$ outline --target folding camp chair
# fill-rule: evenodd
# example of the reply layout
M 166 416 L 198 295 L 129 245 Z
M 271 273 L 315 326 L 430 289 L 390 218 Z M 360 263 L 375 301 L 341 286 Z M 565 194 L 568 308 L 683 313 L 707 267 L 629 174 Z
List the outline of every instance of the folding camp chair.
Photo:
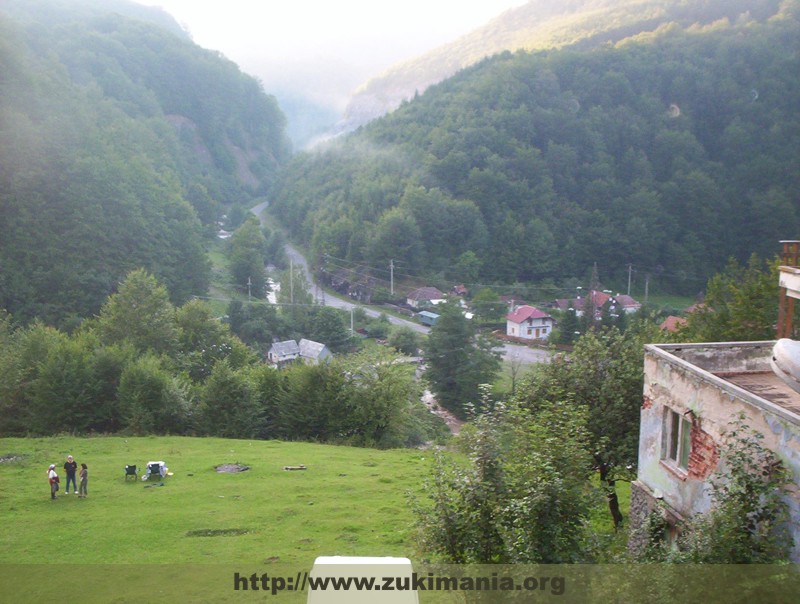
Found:
M 126 482 L 131 475 L 134 479 L 134 480 L 138 479 L 137 465 L 125 465 L 125 478 Z
M 142 479 L 143 480 L 148 480 L 152 477 L 162 479 L 167 475 L 168 470 L 165 462 L 161 461 L 149 461 L 146 466 L 146 472 Z

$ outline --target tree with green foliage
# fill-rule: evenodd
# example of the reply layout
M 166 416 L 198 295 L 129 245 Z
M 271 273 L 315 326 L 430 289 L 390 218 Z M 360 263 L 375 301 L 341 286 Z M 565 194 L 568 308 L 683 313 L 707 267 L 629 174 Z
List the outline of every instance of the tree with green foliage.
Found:
M 563 314 L 558 324 L 558 342 L 564 344 L 572 344 L 580 335 L 579 329 L 580 327 L 580 322 L 574 307 L 571 302 L 570 305 Z
M 709 279 L 704 302 L 688 315 L 686 325 L 680 328 L 676 337 L 684 341 L 751 341 L 775 339 L 779 294 L 778 261 L 764 262 L 753 253 L 746 265 L 740 265 L 735 259 L 730 259 L 725 269 Z
M 289 330 L 285 323 L 279 315 L 274 305 L 263 302 L 245 304 L 237 300 L 232 300 L 229 304 L 227 310 L 227 319 L 231 332 L 247 344 L 265 354 L 273 342 L 287 339 Z
M 388 317 L 385 313 L 381 313 L 379 316 L 369 321 L 366 328 L 367 334 L 370 337 L 376 339 L 386 339 L 391 329 L 391 324 Z
M 48 433 L 52 428 L 44 429 L 43 424 L 44 418 L 34 416 L 34 409 L 32 402 L 34 395 L 34 386 L 37 382 L 42 360 L 66 340 L 64 335 L 55 328 L 47 326 L 40 322 L 35 322 L 25 327 L 14 328 L 7 314 L 0 325 L 2 332 L 0 355 L 0 369 L 3 377 L 0 381 L 0 435 L 22 435 L 34 430 L 34 426 L 42 428 L 42 433 Z
M 136 435 L 159 434 L 180 434 L 186 431 L 189 405 L 185 388 L 163 367 L 163 359 L 148 352 L 125 366 L 120 378 L 118 397 L 125 429 Z
M 480 321 L 484 323 L 497 323 L 503 320 L 508 310 L 508 306 L 504 303 L 498 294 L 493 290 L 489 288 L 481 288 L 473 297 L 471 301 L 471 305 Z
M 252 395 L 259 408 L 259 422 L 261 430 L 256 436 L 260 438 L 271 439 L 280 437 L 279 414 L 280 395 L 284 373 L 265 364 L 257 364 L 249 368 L 249 378 L 251 383 Z
M 263 299 L 268 292 L 268 287 L 265 268 L 265 261 L 266 241 L 257 218 L 250 216 L 231 236 L 228 257 L 230 268 L 234 283 L 239 290 L 246 292 L 257 299 Z
M 426 367 L 425 378 L 437 400 L 443 407 L 460 417 L 465 417 L 468 403 L 478 406 L 481 402 L 480 385 L 493 382 L 500 367 L 500 353 L 494 350 L 491 342 L 485 337 L 477 333 L 472 323 L 466 318 L 458 304 L 447 302 L 437 306 L 437 312 L 440 316 L 436 324 L 431 330 L 424 348 L 424 356 Z
M 478 417 L 473 426 L 464 430 L 460 439 L 468 460 L 466 464 L 447 461 L 439 454 L 427 489 L 428 504 L 419 503 L 415 506 L 423 550 L 448 563 L 511 564 L 553 564 L 591 561 L 588 527 L 589 514 L 595 498 L 589 484 L 591 459 L 587 409 L 564 402 L 546 402 L 533 413 L 512 403 L 507 407 L 499 403 L 492 411 Z
M 221 360 L 215 364 L 199 395 L 198 420 L 202 433 L 225 438 L 253 438 L 264 431 L 262 408 L 256 396 L 247 370 L 234 370 L 226 360 Z
M 368 256 L 373 263 L 388 266 L 391 260 L 402 262 L 408 270 L 415 271 L 420 265 L 424 251 L 421 231 L 413 215 L 409 212 L 398 207 L 384 213 L 374 228 L 370 230 L 370 240 L 368 246 Z
M 634 477 L 638 454 L 640 411 L 643 387 L 644 344 L 658 341 L 659 335 L 656 325 L 642 322 L 638 328 L 622 333 L 615 328 L 588 332 L 579 339 L 571 353 L 557 357 L 550 363 L 538 367 L 529 375 L 528 382 L 518 388 L 520 404 L 535 412 L 540 405 L 557 401 L 567 401 L 587 409 L 595 468 L 606 491 L 611 515 L 616 527 L 623 522 L 616 492 L 616 480 L 630 480 Z
M 178 368 L 187 372 L 192 381 L 201 382 L 210 375 L 215 364 L 225 358 L 230 366 L 237 369 L 255 362 L 257 356 L 236 337 L 232 335 L 226 325 L 212 316 L 211 308 L 205 302 L 198 300 L 191 300 L 176 310 L 176 324 L 178 328 L 178 350 L 174 357 Z
M 60 431 L 76 434 L 85 433 L 96 427 L 97 410 L 94 396 L 97 389 L 93 372 L 92 361 L 93 350 L 96 345 L 87 334 L 72 338 L 63 334 L 57 345 L 50 348 L 47 355 L 42 359 L 34 385 L 31 403 L 31 422 L 30 429 L 36 433 L 44 434 Z
M 341 310 L 323 306 L 315 307 L 312 310 L 308 327 L 307 338 L 326 345 L 334 353 L 344 352 L 351 346 L 352 341 L 348 326 L 345 323 L 345 317 Z
M 400 353 L 411 356 L 415 356 L 418 354 L 420 345 L 420 338 L 416 331 L 409 327 L 404 325 L 393 326 L 388 337 L 388 344 L 394 348 Z
M 344 389 L 345 377 L 331 365 L 301 365 L 293 366 L 286 371 L 279 396 L 278 413 L 278 431 L 280 438 L 291 440 L 303 440 L 336 443 L 341 436 L 342 427 L 346 422 L 346 403 L 344 399 Z
M 346 402 L 346 415 L 341 435 L 345 442 L 358 446 L 385 448 L 404 446 L 409 430 L 409 414 L 412 400 L 419 397 L 419 388 L 414 378 L 414 366 L 397 363 L 397 356 L 384 348 L 374 348 L 367 351 L 338 358 L 334 362 L 334 367 L 345 376 L 344 395 Z
M 176 322 L 174 306 L 170 303 L 167 289 L 157 281 L 155 277 L 143 269 L 138 269 L 131 272 L 120 285 L 117 292 L 109 297 L 101 309 L 97 322 L 97 327 L 101 340 L 107 344 L 118 344 L 126 341 L 131 343 L 138 351 L 171 354 L 177 350 L 179 339 L 179 331 Z
M 310 290 L 310 285 L 304 271 L 301 266 L 290 264 L 289 268 L 281 273 L 278 292 L 276 298 L 277 303 L 282 305 L 280 314 L 292 332 L 302 334 L 307 327 L 311 314 L 314 298 Z
M 213 199 L 205 186 L 197 182 L 193 182 L 189 186 L 186 194 L 186 198 L 195 210 L 199 219 L 204 226 L 214 228 L 219 217 L 220 213 L 220 204 Z

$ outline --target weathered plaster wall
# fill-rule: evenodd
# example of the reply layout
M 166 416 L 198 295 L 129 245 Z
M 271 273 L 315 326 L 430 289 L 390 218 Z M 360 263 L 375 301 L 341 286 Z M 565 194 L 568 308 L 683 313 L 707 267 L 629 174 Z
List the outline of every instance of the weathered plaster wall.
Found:
M 709 477 L 719 466 L 718 444 L 723 442 L 725 432 L 740 413 L 744 414 L 747 425 L 764 435 L 763 444 L 777 453 L 794 475 L 795 490 L 789 502 L 795 541 L 794 560 L 800 562 L 800 487 L 800 418 L 794 422 L 789 414 L 770 411 L 771 403 L 761 400 L 758 406 L 753 403 L 753 395 L 708 373 L 705 366 L 716 372 L 733 371 L 760 371 L 769 366 L 770 343 L 755 343 L 729 346 L 712 345 L 706 350 L 698 346 L 649 346 L 645 355 L 644 371 L 645 377 L 640 431 L 638 479 L 679 514 L 686 516 L 707 511 L 711 506 Z M 662 460 L 662 430 L 666 406 L 691 418 L 691 436 L 692 449 L 687 471 L 681 471 Z

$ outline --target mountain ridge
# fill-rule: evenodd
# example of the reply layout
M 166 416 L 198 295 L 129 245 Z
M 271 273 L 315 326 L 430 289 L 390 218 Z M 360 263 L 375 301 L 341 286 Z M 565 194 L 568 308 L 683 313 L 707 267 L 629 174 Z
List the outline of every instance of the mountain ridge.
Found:
M 782 3 L 778 0 L 716 2 L 712 0 L 696 0 L 692 3 L 681 0 L 571 0 L 555 3 L 545 0 L 531 0 L 526 4 L 506 11 L 483 26 L 449 43 L 394 66 L 366 82 L 356 90 L 335 130 L 335 134 L 349 132 L 395 109 L 402 103 L 425 91 L 428 87 L 485 58 L 504 51 L 532 51 L 571 47 L 582 50 L 621 42 L 630 37 L 650 33 L 671 25 L 685 29 L 707 25 L 721 19 L 735 19 L 744 13 L 757 20 L 763 20 L 776 13 Z

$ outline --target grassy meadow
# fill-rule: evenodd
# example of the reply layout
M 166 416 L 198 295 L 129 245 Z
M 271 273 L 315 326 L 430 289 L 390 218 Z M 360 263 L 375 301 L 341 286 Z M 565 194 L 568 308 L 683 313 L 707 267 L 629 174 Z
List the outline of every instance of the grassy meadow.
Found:
M 317 555 L 410 556 L 412 548 L 413 519 L 407 493 L 418 493 L 429 470 L 430 453 L 418 450 L 384 451 L 303 443 L 176 437 L 58 437 L 52 438 L 0 439 L 0 510 L 13 529 L 0 532 L 0 564 L 205 564 L 258 564 L 281 563 L 310 567 Z M 68 453 L 89 468 L 88 498 L 64 494 L 66 478 L 62 467 Z M 173 474 L 162 481 L 124 480 L 124 465 L 137 464 L 140 469 L 153 460 L 164 460 Z M 51 501 L 46 474 L 49 463 L 56 463 L 62 488 L 56 501 Z M 214 466 L 233 463 L 249 466 L 248 472 L 218 473 Z M 306 471 L 284 471 L 284 466 L 306 465 Z
M 414 519 L 409 504 L 409 494 L 421 495 L 424 480 L 430 475 L 432 454 L 428 451 L 409 449 L 385 451 L 304 443 L 177 437 L 61 437 L 0 439 L 0 510 L 5 526 L 0 533 L 0 601 L 35 602 L 57 599 L 62 602 L 239 602 L 245 601 L 306 602 L 306 591 L 285 589 L 272 593 L 241 587 L 245 577 L 266 575 L 280 581 L 310 571 L 317 556 L 392 556 L 412 558 L 416 571 L 421 558 L 414 545 Z M 66 479 L 62 467 L 68 453 L 89 467 L 88 497 L 80 500 L 74 493 L 64 494 Z M 124 465 L 164 460 L 173 476 L 147 481 L 125 479 Z M 613 533 L 604 505 L 593 512 L 592 523 L 605 535 L 600 537 L 613 552 L 625 547 L 622 533 Z M 421 603 L 462 602 L 463 592 L 420 592 Z M 62 486 L 57 500 L 51 501 L 46 474 L 49 463 L 56 463 Z M 225 464 L 243 464 L 250 470 L 236 473 L 218 473 L 214 467 Z M 625 514 L 629 500 L 625 486 L 621 494 Z M 301 465 L 307 470 L 286 471 L 283 467 Z M 487 577 L 497 570 L 489 566 L 482 571 Z M 554 595 L 537 592 L 537 600 Z

